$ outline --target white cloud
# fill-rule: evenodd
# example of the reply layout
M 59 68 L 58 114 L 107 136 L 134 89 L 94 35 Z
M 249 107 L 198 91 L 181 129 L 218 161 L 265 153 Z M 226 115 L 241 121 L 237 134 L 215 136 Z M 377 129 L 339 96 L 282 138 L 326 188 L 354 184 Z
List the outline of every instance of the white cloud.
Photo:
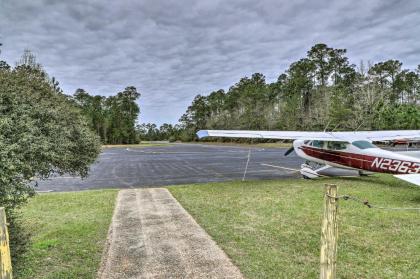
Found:
M 140 120 L 160 123 L 167 122 L 175 123 L 196 94 L 205 94 L 220 88 L 226 89 L 244 76 L 249 76 L 254 72 L 260 72 L 266 75 L 269 81 L 275 80 L 292 62 L 304 56 L 313 43 L 323 42 L 333 47 L 348 49 L 348 55 L 352 63 L 358 64 L 361 59 L 377 61 L 394 58 L 402 61 L 407 68 L 414 68 L 418 63 L 419 45 L 420 5 L 419 1 L 291 1 L 191 1 L 98 1 L 2 0 L 0 4 L 0 40 L 3 44 L 1 57 L 11 63 L 17 60 L 25 47 L 33 50 L 48 72 L 59 80 L 64 90 L 69 93 L 80 87 L 93 94 L 112 95 L 129 85 L 135 85 L 142 94 L 140 102 L 142 112 Z

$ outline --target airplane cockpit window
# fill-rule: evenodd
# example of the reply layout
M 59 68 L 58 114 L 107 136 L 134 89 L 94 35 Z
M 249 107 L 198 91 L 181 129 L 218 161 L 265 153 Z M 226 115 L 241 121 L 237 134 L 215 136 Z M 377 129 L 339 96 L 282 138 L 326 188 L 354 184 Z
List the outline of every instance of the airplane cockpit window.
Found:
M 376 148 L 378 147 L 367 141 L 361 140 L 360 140 L 361 141 L 356 141 L 352 142 L 352 145 L 358 147 L 360 149 Z
M 331 141 L 327 143 L 327 149 L 336 150 L 342 150 L 346 149 L 347 145 L 347 143 L 343 142 L 333 141 Z
M 313 140 L 311 145 L 314 147 L 319 148 L 323 148 L 324 144 L 324 141 L 314 140 Z

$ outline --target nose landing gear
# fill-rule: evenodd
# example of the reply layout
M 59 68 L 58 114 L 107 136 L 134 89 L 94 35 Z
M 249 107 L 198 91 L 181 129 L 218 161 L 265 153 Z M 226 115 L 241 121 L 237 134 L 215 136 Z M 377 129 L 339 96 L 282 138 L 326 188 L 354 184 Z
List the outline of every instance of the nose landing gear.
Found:
M 312 179 L 317 178 L 321 176 L 323 176 L 318 173 L 319 170 L 325 169 L 325 167 L 329 167 L 330 166 L 325 166 L 315 170 L 309 165 L 307 164 L 302 164 L 301 167 L 300 172 L 303 178 L 306 179 Z

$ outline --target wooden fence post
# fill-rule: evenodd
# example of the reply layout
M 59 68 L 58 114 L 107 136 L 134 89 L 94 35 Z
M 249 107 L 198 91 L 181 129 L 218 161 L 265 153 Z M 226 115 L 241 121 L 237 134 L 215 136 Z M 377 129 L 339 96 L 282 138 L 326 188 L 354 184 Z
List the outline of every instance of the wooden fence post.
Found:
M 325 185 L 324 208 L 324 212 L 322 224 L 321 237 L 320 270 L 320 279 L 336 279 L 336 268 L 337 246 L 338 231 L 337 216 L 338 207 L 337 190 L 337 185 L 327 184 Z
M 9 238 L 7 226 L 5 209 L 4 208 L 0 208 L 0 279 L 12 279 L 12 269 L 10 252 L 9 243 Z

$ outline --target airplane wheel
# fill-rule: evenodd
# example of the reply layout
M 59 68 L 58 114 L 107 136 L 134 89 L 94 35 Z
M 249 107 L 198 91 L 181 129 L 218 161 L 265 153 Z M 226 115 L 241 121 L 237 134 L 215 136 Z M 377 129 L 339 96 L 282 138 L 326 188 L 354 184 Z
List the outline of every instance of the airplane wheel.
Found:
M 359 176 L 367 176 L 369 175 L 363 172 L 364 171 L 359 171 Z
M 308 179 L 309 181 L 310 178 L 308 176 L 302 175 L 303 179 Z

